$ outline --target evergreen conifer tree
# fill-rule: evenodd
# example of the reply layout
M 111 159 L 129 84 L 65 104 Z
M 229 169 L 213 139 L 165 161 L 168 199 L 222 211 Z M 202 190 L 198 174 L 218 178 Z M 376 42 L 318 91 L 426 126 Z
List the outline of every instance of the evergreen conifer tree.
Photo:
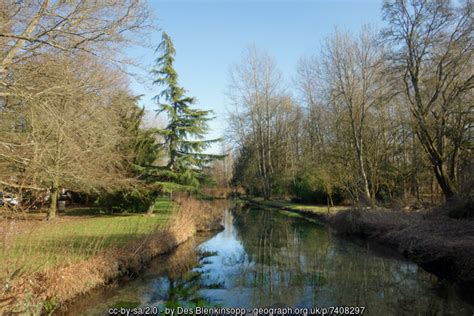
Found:
M 173 66 L 175 58 L 175 48 L 168 34 L 163 33 L 162 40 L 157 49 L 160 54 L 156 61 L 152 74 L 155 78 L 153 84 L 164 88 L 154 99 L 158 106 L 157 113 L 166 113 L 168 120 L 166 127 L 158 131 L 164 138 L 163 146 L 168 155 L 168 160 L 159 173 L 160 182 L 163 187 L 164 191 L 185 190 L 195 190 L 199 185 L 199 181 L 204 177 L 203 170 L 211 161 L 222 158 L 222 156 L 203 153 L 214 142 L 220 139 L 205 140 L 205 136 L 209 130 L 208 121 L 212 119 L 210 111 L 196 109 L 191 106 L 195 103 L 195 98 L 186 95 L 186 91 L 178 84 L 178 75 Z

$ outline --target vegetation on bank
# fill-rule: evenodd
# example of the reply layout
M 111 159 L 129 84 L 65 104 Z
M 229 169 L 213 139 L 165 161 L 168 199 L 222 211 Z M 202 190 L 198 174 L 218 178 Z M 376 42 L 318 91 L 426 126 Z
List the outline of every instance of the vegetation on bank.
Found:
M 321 205 L 305 204 L 297 203 L 285 200 L 266 200 L 263 198 L 252 197 L 244 200 L 257 204 L 260 208 L 282 209 L 284 210 L 301 212 L 309 214 L 334 214 L 340 211 L 350 209 L 350 206 L 331 206 Z
M 14 222 L 2 223 L 2 230 L 6 229 L 1 249 L 4 256 L 0 262 L 1 279 L 4 286 L 0 292 L 0 313 L 10 313 L 17 312 L 29 314 L 37 314 L 41 312 L 48 312 L 62 304 L 91 289 L 117 278 L 135 274 L 142 270 L 153 257 L 169 251 L 192 236 L 197 231 L 218 229 L 222 214 L 222 206 L 193 199 L 181 199 L 176 202 L 175 207 L 151 217 L 135 214 L 125 215 L 63 216 L 54 222 Z

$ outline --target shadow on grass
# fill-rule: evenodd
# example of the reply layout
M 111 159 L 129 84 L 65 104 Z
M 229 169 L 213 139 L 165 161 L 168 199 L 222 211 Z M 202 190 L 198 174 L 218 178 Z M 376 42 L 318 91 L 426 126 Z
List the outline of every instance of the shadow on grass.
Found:
M 145 213 L 141 213 L 137 212 L 136 213 L 130 212 L 108 212 L 101 208 L 93 207 L 87 208 L 89 207 L 79 207 L 75 208 L 71 208 L 59 213 L 59 216 L 70 217 L 108 217 L 121 216 L 119 217 L 128 216 L 145 215 Z M 173 208 L 169 207 L 165 208 L 155 209 L 154 213 L 163 215 L 166 214 L 171 214 Z
M 104 209 L 95 207 L 76 207 L 78 208 L 73 208 L 67 209 L 63 212 L 60 212 L 60 216 L 71 216 L 78 217 L 85 216 L 89 217 L 106 216 L 115 216 L 119 215 L 121 216 L 124 214 L 118 213 L 114 213 L 106 212 Z

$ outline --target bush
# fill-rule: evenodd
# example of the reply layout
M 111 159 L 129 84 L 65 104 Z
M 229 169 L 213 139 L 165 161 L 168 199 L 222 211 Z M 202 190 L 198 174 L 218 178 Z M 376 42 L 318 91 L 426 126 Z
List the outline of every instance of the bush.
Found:
M 328 196 L 325 191 L 322 179 L 316 174 L 309 173 L 305 173 L 298 176 L 294 182 L 291 188 L 292 193 L 294 197 L 293 200 L 298 202 L 307 203 L 326 204 L 328 200 Z M 335 188 L 332 195 L 332 199 L 335 204 L 339 203 L 344 199 L 339 188 Z
M 99 206 L 106 208 L 109 213 L 126 212 L 138 213 L 142 212 L 146 212 L 151 203 L 155 196 L 149 192 L 145 191 L 142 192 L 138 191 L 117 191 L 109 193 L 105 193 L 101 195 L 97 198 L 96 203 Z

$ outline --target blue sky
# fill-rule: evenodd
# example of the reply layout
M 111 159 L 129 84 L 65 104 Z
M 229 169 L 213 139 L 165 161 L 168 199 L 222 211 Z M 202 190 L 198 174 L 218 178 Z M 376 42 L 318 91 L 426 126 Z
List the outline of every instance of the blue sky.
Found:
M 265 50 L 274 57 L 288 84 L 294 76 L 297 63 L 301 56 L 319 53 L 321 41 L 337 28 L 356 32 L 363 24 L 382 25 L 381 10 L 382 0 L 320 1 L 242 0 L 222 0 L 218 1 L 182 0 L 156 1 L 150 0 L 150 4 L 157 19 L 156 23 L 160 29 L 165 31 L 171 36 L 177 52 L 175 66 L 180 78 L 180 84 L 193 96 L 199 100 L 195 107 L 213 110 L 216 118 L 211 124 L 210 138 L 219 137 L 224 133 L 226 126 L 227 101 L 225 96 L 229 67 L 240 60 L 243 50 L 249 45 L 254 45 L 259 49 Z M 157 93 L 147 84 L 132 82 L 133 92 L 144 95 L 142 102 L 149 110 L 153 109 L 152 96 Z M 138 55 L 145 67 L 151 66 L 154 57 L 152 50 L 140 49 L 132 51 L 136 58 Z M 161 41 L 161 32 L 154 32 L 146 44 L 155 46 Z

